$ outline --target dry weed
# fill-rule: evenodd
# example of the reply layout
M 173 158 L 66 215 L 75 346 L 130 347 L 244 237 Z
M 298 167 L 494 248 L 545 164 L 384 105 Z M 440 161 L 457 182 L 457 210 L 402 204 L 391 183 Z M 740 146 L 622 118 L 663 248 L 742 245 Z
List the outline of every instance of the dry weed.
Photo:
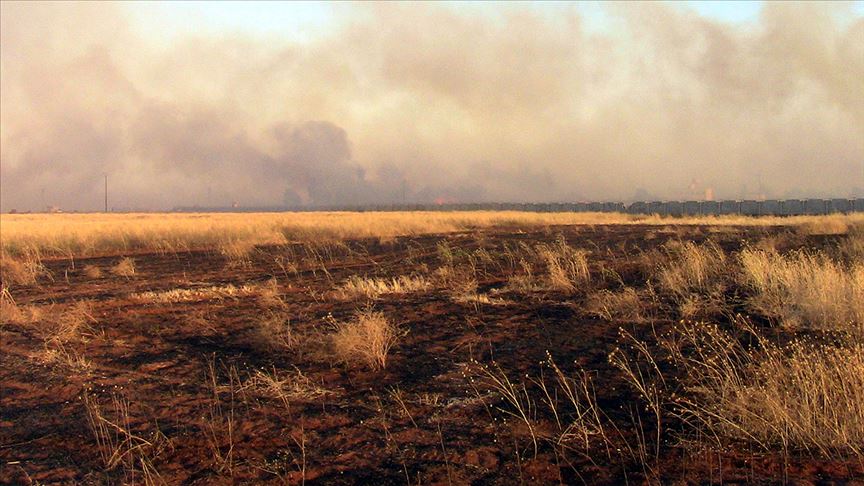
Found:
M 238 287 L 231 284 L 226 285 L 194 288 L 188 289 L 178 288 L 161 291 L 148 291 L 135 293 L 128 295 L 131 299 L 148 302 L 168 303 L 185 302 L 203 300 L 221 300 L 227 298 L 236 298 L 242 296 L 258 294 L 261 288 L 250 285 L 245 285 Z
M 93 368 L 93 363 L 83 355 L 77 352 L 73 349 L 67 347 L 61 343 L 57 343 L 52 347 L 46 346 L 42 354 L 37 357 L 38 361 L 46 365 L 63 369 L 71 373 L 81 375 L 90 375 Z
M 611 442 L 604 427 L 605 415 L 598 406 L 590 375 L 583 370 L 571 376 L 564 373 L 547 352 L 547 359 L 542 363 L 543 369 L 551 373 L 551 380 L 542 374 L 539 378 L 511 379 L 495 362 L 490 366 L 472 362 L 466 377 L 478 400 L 485 404 L 490 392 L 501 399 L 506 406 L 495 407 L 507 417 L 513 418 L 526 428 L 536 454 L 540 442 L 549 442 L 562 454 L 572 451 L 581 450 L 580 454 L 589 455 L 590 448 L 601 445 L 609 455 Z
M 803 235 L 831 235 L 846 234 L 849 230 L 849 219 L 841 215 L 829 215 L 816 219 L 806 221 L 798 225 L 798 232 Z
M 92 333 L 93 329 L 91 324 L 97 322 L 92 313 L 92 304 L 88 301 L 80 301 L 73 304 L 60 312 L 51 312 L 48 323 L 40 329 L 45 342 L 53 346 L 58 346 L 71 342 L 80 340 L 85 333 Z
M 133 432 L 129 412 L 129 401 L 114 395 L 111 402 L 111 414 L 106 414 L 94 398 L 85 392 L 83 399 L 89 425 L 97 444 L 105 468 L 110 471 L 121 466 L 124 477 L 123 484 L 136 484 L 153 485 L 165 483 L 154 467 L 152 461 L 167 448 L 171 447 L 167 439 L 158 431 L 150 437 L 145 438 Z
M 273 308 L 284 309 L 286 305 L 285 301 L 281 298 L 279 285 L 276 278 L 271 278 L 266 284 L 262 285 L 258 288 L 258 301 L 261 306 L 267 308 Z
M 258 370 L 244 382 L 243 387 L 260 395 L 279 400 L 289 409 L 291 402 L 299 401 L 304 402 L 312 402 L 335 393 L 319 385 L 302 373 L 298 368 L 288 371 L 279 371 L 274 369 L 270 372 Z
M 251 266 L 251 255 L 255 247 L 255 241 L 236 239 L 221 241 L 218 245 L 219 252 L 227 261 L 229 266 L 242 267 L 247 267 Z

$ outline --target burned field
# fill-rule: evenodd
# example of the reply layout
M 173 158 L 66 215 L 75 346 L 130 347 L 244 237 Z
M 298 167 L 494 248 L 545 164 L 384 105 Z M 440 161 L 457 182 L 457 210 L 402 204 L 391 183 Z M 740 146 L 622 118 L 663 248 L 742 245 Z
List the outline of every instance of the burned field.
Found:
M 329 240 L 275 245 L 236 245 L 207 250 L 5 261 L 0 380 L 0 481 L 12 484 L 260 484 L 518 484 L 721 483 L 837 483 L 864 478 L 864 241 L 861 228 L 751 226 L 630 224 L 487 228 L 424 236 Z

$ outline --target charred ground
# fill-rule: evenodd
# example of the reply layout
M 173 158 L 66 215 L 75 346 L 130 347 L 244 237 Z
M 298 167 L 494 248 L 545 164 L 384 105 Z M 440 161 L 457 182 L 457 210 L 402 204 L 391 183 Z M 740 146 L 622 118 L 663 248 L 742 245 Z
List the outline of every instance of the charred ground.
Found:
M 782 227 L 657 226 L 583 225 L 536 229 L 496 228 L 442 235 L 304 243 L 223 251 L 131 254 L 133 273 L 114 271 L 120 256 L 47 260 L 36 283 L 11 285 L 8 296 L 26 317 L 5 320 L 2 329 L 0 481 L 7 483 L 170 484 L 292 483 L 460 484 L 677 482 L 688 483 L 839 483 L 864 478 L 864 461 L 854 454 L 824 456 L 812 450 L 766 449 L 735 439 L 715 441 L 675 416 L 663 416 L 657 450 L 657 420 L 641 395 L 609 357 L 626 344 L 625 333 L 650 346 L 683 319 L 680 303 L 657 287 L 656 267 L 671 242 L 713 243 L 728 255 L 768 239 L 781 250 L 835 248 L 844 235 L 812 235 Z M 333 329 L 364 311 L 381 312 L 400 332 L 381 370 L 346 360 L 331 350 Z M 687 320 L 706 320 L 730 329 L 741 313 L 779 342 L 810 332 L 785 328 L 749 311 L 745 287 L 731 284 L 719 292 L 720 307 L 687 313 Z M 591 276 L 568 287 L 550 284 L 538 244 L 551 248 L 562 243 L 583 253 Z M 587 406 L 602 429 L 566 430 L 579 410 L 568 408 L 553 367 L 587 385 L 596 402 Z M 352 276 L 385 280 L 409 275 L 429 285 L 422 290 L 385 292 L 375 296 L 338 293 Z M 632 288 L 640 301 L 637 312 L 601 312 L 592 302 L 604 291 L 615 293 Z M 496 380 L 512 383 L 513 400 Z M 675 368 L 660 366 L 674 378 Z

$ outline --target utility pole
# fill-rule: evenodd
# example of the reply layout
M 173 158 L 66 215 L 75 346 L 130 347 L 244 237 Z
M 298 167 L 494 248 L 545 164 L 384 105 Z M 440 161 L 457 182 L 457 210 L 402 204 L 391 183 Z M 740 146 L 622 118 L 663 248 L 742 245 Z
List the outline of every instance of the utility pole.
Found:
M 104 173 L 104 212 L 107 213 L 108 211 L 108 180 L 107 173 Z

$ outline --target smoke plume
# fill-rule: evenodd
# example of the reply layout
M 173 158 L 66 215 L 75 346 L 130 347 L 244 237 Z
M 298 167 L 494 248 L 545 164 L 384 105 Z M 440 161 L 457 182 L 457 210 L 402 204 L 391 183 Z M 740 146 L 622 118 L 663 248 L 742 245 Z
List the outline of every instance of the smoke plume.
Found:
M 133 4 L 2 3 L 0 32 L 0 205 L 3 211 L 37 209 L 53 203 L 71 211 L 101 209 L 103 173 L 110 178 L 112 207 L 160 209 L 181 205 L 316 205 L 446 201 L 553 201 L 693 198 L 711 187 L 717 198 L 864 196 L 864 20 L 847 5 L 766 3 L 756 24 L 727 24 L 669 4 L 606 4 L 603 28 L 591 28 L 575 9 L 560 8 L 554 16 L 525 4 L 476 9 L 434 4 L 357 4 L 343 7 L 331 30 L 306 40 L 232 32 L 143 33 Z

